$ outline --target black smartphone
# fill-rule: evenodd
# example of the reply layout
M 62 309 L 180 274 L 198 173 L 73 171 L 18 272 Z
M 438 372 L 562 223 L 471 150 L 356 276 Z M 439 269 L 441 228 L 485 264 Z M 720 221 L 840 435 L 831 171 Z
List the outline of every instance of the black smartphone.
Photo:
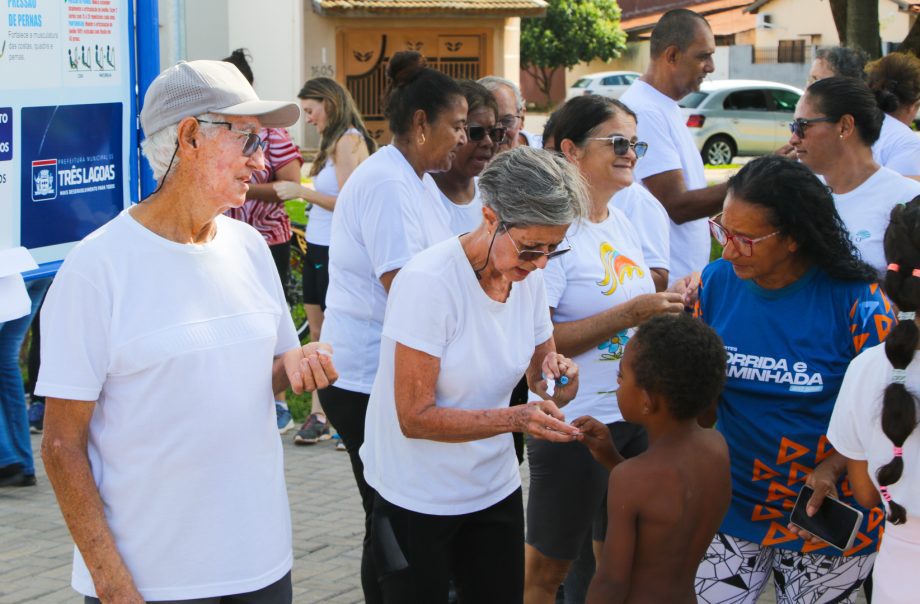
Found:
M 806 506 L 815 491 L 807 485 L 802 487 L 790 517 L 791 523 L 813 534 L 839 550 L 846 551 L 852 547 L 863 518 L 863 512 L 832 497 L 826 497 L 814 516 L 809 517 L 806 512 Z

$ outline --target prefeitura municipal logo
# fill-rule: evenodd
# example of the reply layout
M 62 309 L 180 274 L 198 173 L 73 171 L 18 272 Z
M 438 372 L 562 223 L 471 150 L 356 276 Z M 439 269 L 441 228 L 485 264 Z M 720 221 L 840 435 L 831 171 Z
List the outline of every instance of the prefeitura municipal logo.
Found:
M 57 159 L 32 160 L 32 201 L 43 201 L 57 198 Z

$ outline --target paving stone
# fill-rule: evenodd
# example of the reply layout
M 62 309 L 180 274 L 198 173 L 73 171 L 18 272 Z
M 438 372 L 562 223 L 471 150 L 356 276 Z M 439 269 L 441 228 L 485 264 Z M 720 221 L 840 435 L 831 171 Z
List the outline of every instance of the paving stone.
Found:
M 359 604 L 364 601 L 360 585 L 361 544 L 364 531 L 363 512 L 347 455 L 335 450 L 332 442 L 324 442 L 312 447 L 295 447 L 289 437 L 284 439 L 285 467 L 291 509 L 295 559 L 292 574 L 294 602 L 298 604 Z M 36 454 L 38 487 L 0 489 L 0 604 L 34 604 L 80 603 L 82 599 L 69 587 L 73 546 L 39 458 Z M 768 586 L 758 604 L 775 603 L 772 586 Z M 37 455 L 41 436 L 32 436 L 32 446 Z M 522 468 L 522 479 L 526 487 L 529 474 L 526 462 Z

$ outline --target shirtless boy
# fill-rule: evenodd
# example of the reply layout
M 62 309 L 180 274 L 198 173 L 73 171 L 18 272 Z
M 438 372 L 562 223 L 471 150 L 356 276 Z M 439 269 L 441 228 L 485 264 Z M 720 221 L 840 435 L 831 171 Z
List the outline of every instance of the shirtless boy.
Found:
M 695 418 L 715 402 L 725 380 L 725 352 L 721 340 L 708 326 L 686 315 L 656 317 L 643 324 L 628 344 L 619 368 L 617 399 L 625 420 L 644 426 L 650 438 L 647 452 L 625 461 L 613 445 L 606 427 L 591 417 L 580 417 L 571 423 L 583 431 L 583 440 L 600 463 L 611 469 L 608 492 L 608 534 L 587 600 L 588 604 L 615 603 L 695 604 L 694 579 L 699 565 L 728 508 L 731 495 L 728 448 L 723 438 L 716 430 L 700 428 Z

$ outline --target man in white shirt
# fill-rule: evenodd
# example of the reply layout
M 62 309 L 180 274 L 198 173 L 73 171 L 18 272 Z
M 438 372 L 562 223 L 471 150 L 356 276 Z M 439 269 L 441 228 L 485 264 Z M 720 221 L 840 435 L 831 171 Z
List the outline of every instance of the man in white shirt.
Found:
M 710 243 L 706 219 L 720 210 L 726 193 L 726 184 L 707 187 L 701 157 L 686 126 L 677 101 L 689 93 L 697 91 L 707 75 L 713 72 L 714 37 L 706 19 L 687 9 L 676 9 L 666 13 L 655 27 L 651 39 L 651 61 L 644 75 L 633 83 L 620 99 L 638 115 L 638 138 L 649 143 L 648 153 L 636 166 L 635 175 L 666 209 L 671 220 L 670 239 L 670 282 L 703 268 L 709 259 Z
M 265 168 L 261 129 L 290 127 L 299 119 L 300 107 L 285 101 L 262 101 L 236 67 L 222 61 L 191 61 L 166 69 L 149 87 L 139 119 L 146 135 L 143 150 L 160 185 L 153 193 L 86 237 L 69 253 L 48 294 L 42 314 L 42 359 L 36 392 L 47 397 L 42 456 L 64 518 L 75 542 L 72 584 L 88 604 L 221 600 L 279 604 L 291 602 L 291 523 L 272 393 L 291 387 L 297 393 L 329 385 L 336 377 L 326 344 L 299 344 L 269 248 L 254 228 L 223 215 L 228 208 L 243 205 L 252 173 Z
M 499 107 L 499 125 L 506 129 L 505 139 L 499 144 L 499 151 L 505 151 L 521 145 L 542 148 L 542 136 L 523 130 L 526 108 L 519 86 L 510 80 L 496 76 L 487 76 L 477 81 L 492 93 Z

